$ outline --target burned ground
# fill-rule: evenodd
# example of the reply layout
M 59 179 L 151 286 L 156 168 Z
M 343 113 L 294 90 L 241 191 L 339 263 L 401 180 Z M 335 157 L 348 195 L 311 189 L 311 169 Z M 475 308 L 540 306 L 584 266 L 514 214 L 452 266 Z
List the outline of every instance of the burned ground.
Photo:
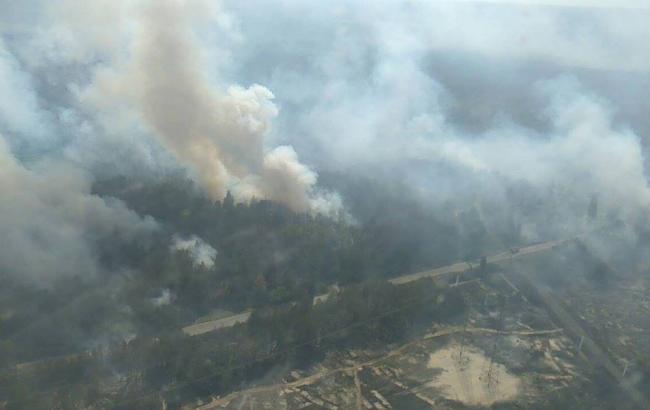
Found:
M 623 391 L 606 399 L 595 393 L 603 387 L 599 383 L 613 383 L 611 378 L 601 375 L 589 354 L 542 304 L 517 286 L 517 282 L 509 271 L 495 273 L 481 281 L 449 280 L 448 286 L 459 286 L 470 309 L 454 326 L 441 326 L 432 322 L 428 332 L 403 344 L 389 346 L 384 349 L 336 351 L 330 354 L 319 364 L 303 372 L 290 371 L 284 378 L 272 383 L 238 391 L 198 405 L 199 409 L 284 408 L 288 409 L 317 408 L 339 409 L 510 408 L 611 408 L 613 397 L 625 398 Z M 644 320 L 631 314 L 626 320 L 605 320 L 613 327 L 598 340 L 599 345 L 614 340 L 614 344 L 607 344 L 606 352 L 623 352 L 626 343 L 641 342 L 644 334 L 639 326 L 633 335 L 626 335 L 625 326 L 635 329 L 634 320 Z M 614 302 L 620 292 L 636 292 L 623 287 L 619 289 L 603 290 L 609 297 L 586 291 L 566 305 L 577 315 L 583 310 L 596 312 L 594 304 L 607 311 L 607 300 Z M 620 356 L 620 369 L 624 368 L 624 356 Z M 612 308 L 608 315 L 616 315 L 617 308 Z M 635 354 L 642 355 L 643 350 L 635 350 Z M 614 332 L 621 335 L 612 340 Z

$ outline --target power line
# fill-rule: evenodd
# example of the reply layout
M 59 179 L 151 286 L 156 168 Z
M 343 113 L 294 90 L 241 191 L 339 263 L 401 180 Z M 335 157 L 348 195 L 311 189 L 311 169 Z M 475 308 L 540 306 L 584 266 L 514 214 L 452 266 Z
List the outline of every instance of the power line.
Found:
M 341 332 L 376 320 L 380 318 L 405 309 L 413 303 L 407 303 L 398 308 L 384 312 L 374 317 L 354 323 L 326 334 L 302 343 L 297 344 L 282 351 L 272 352 L 267 355 L 236 366 L 231 366 L 201 377 L 183 382 L 164 389 L 126 400 L 129 401 L 138 400 L 146 397 L 150 397 L 154 394 L 159 394 L 171 392 L 190 385 L 197 382 L 216 376 L 226 371 L 231 371 L 241 369 L 252 364 L 260 362 L 282 354 L 288 353 L 300 347 L 309 345 L 318 340 L 336 335 Z M 37 394 L 46 394 L 59 389 L 67 387 L 78 386 L 80 383 L 66 383 Z M 139 370 L 141 371 L 156 367 L 156 364 Z M 428 300 L 414 299 L 413 302 L 424 302 Z
M 280 351 L 270 353 L 262 357 L 234 366 L 229 367 L 194 379 L 189 380 L 161 390 L 152 391 L 148 393 L 116 403 L 111 407 L 117 407 L 124 404 L 150 397 L 155 395 L 168 393 L 204 380 L 209 379 L 227 371 L 241 370 L 250 365 L 264 361 L 274 357 L 283 355 L 291 352 L 300 347 L 311 345 L 318 341 L 338 334 L 345 331 L 377 320 L 381 318 L 403 310 L 415 304 L 435 300 L 435 296 L 430 299 L 426 298 L 424 300 L 417 298 L 412 299 L 397 308 L 389 310 L 368 319 L 357 322 L 318 336 L 305 342 L 299 343 Z
M 321 334 L 314 338 L 304 342 L 295 344 L 283 350 L 270 353 L 262 357 L 258 358 L 233 366 L 229 366 L 203 376 L 183 382 L 161 390 L 152 391 L 148 393 L 121 401 L 111 406 L 116 407 L 129 402 L 140 400 L 159 394 L 167 393 L 185 387 L 189 386 L 200 381 L 209 379 L 225 372 L 229 372 L 246 368 L 248 366 L 279 356 L 289 353 L 303 346 L 313 345 L 319 340 L 330 337 L 353 328 L 375 321 L 381 318 L 406 309 L 414 304 L 428 302 L 435 300 L 435 296 L 431 298 L 413 298 L 408 300 L 398 308 L 388 310 L 367 319 L 358 321 L 325 334 Z M 36 393 L 34 395 L 44 396 L 66 388 L 83 385 L 83 383 L 72 382 L 70 383 L 62 383 Z M 137 370 L 139 373 L 159 366 L 155 364 Z

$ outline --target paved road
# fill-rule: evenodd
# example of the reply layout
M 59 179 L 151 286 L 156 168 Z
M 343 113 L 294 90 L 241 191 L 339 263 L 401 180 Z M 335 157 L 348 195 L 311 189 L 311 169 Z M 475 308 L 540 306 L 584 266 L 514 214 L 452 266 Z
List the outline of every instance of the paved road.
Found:
M 431 278 L 446 274 L 457 273 L 462 273 L 471 270 L 473 266 L 466 262 L 458 262 L 450 265 L 434 269 L 401 276 L 389 280 L 390 283 L 397 285 L 414 281 L 423 278 L 431 277 Z M 567 239 L 551 241 L 516 249 L 506 251 L 487 257 L 487 263 L 496 263 L 544 251 L 551 249 L 568 241 Z
M 468 262 L 458 262 L 453 264 L 431 270 L 423 271 L 390 279 L 389 282 L 396 285 L 400 285 L 420 279 L 430 277 L 435 277 L 447 274 L 462 273 L 470 270 L 474 267 Z M 191 336 L 198 335 L 245 322 L 250 318 L 251 312 L 247 311 L 236 315 L 216 320 L 190 325 L 183 328 L 183 332 Z M 487 263 L 496 263 L 548 250 L 549 250 L 572 239 L 563 239 L 550 241 L 517 249 L 509 250 L 487 257 Z M 314 297 L 314 304 L 321 303 L 327 300 L 329 294 L 324 294 Z
M 233 326 L 239 323 L 243 323 L 249 320 L 252 312 L 250 310 L 242 313 L 220 319 L 198 323 L 187 326 L 182 329 L 185 334 L 192 336 L 199 335 L 219 329 Z

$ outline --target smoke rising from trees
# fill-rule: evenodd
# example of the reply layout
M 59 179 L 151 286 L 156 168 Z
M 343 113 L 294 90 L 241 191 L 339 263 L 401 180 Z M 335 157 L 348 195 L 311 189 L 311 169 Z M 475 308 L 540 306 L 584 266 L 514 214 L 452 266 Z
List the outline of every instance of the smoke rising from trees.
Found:
M 110 61 L 97 69 L 92 83 L 82 93 L 82 99 L 101 108 L 108 104 L 133 109 L 137 117 L 182 164 L 187 164 L 196 172 L 198 179 L 213 198 L 221 200 L 230 189 L 237 199 L 268 198 L 285 203 L 294 210 L 304 212 L 323 202 L 315 192 L 316 174 L 300 162 L 292 147 L 265 147 L 265 138 L 278 111 L 272 100 L 274 95 L 265 87 L 255 84 L 247 88 L 232 86 L 224 88 L 212 84 L 208 75 L 202 49 L 193 32 L 194 26 L 205 22 L 206 17 L 196 10 L 218 15 L 219 11 L 212 11 L 209 2 L 156 1 L 146 5 L 133 17 L 134 34 L 127 48 L 128 52 L 123 61 Z
M 35 170 L 62 163 L 78 183 L 59 188 L 94 200 L 88 189 L 94 178 L 108 174 L 164 174 L 186 168 L 213 199 L 222 199 L 229 189 L 240 202 L 260 197 L 282 202 L 295 210 L 335 215 L 344 208 L 335 182 L 328 191 L 319 184 L 319 173 L 367 177 L 386 187 L 406 187 L 405 192 L 436 211 L 452 202 L 457 209 L 479 205 L 479 217 L 487 226 L 499 226 L 507 213 L 518 214 L 527 238 L 535 238 L 530 223 L 547 221 L 548 211 L 516 211 L 519 199 L 535 191 L 558 215 L 556 226 L 572 225 L 574 216 L 583 214 L 592 195 L 598 194 L 603 213 L 639 214 L 649 203 L 644 166 L 645 142 L 650 126 L 645 114 L 649 107 L 643 92 L 649 85 L 642 78 L 650 67 L 641 39 L 649 36 L 649 10 L 636 8 L 611 9 L 494 3 L 416 3 L 339 1 L 310 4 L 294 1 L 109 1 L 89 2 L 67 0 L 50 3 L 35 1 L 12 7 L 12 19 L 1 18 L 0 69 L 0 131 L 4 136 L 11 178 L 52 179 L 48 173 Z M 15 230 L 9 218 L 3 224 Z

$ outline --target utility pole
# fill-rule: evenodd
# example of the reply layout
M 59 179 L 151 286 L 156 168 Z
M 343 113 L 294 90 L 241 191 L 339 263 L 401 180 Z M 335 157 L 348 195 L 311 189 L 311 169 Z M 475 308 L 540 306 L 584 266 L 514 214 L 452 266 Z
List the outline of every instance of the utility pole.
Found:
M 584 340 L 584 336 L 580 336 L 580 337 L 577 349 L 578 351 L 578 353 L 580 353 L 583 345 Z
M 492 393 L 493 389 L 498 383 L 497 372 L 494 372 L 494 362 L 493 357 L 495 356 L 498 346 L 499 339 L 499 335 L 494 335 L 494 341 L 491 352 L 489 354 L 489 363 L 487 373 L 487 379 L 486 384 L 490 393 Z M 502 324 L 503 318 L 503 312 L 506 304 L 505 300 L 504 302 L 499 304 L 499 311 L 497 319 L 497 330 L 501 331 L 503 328 Z

